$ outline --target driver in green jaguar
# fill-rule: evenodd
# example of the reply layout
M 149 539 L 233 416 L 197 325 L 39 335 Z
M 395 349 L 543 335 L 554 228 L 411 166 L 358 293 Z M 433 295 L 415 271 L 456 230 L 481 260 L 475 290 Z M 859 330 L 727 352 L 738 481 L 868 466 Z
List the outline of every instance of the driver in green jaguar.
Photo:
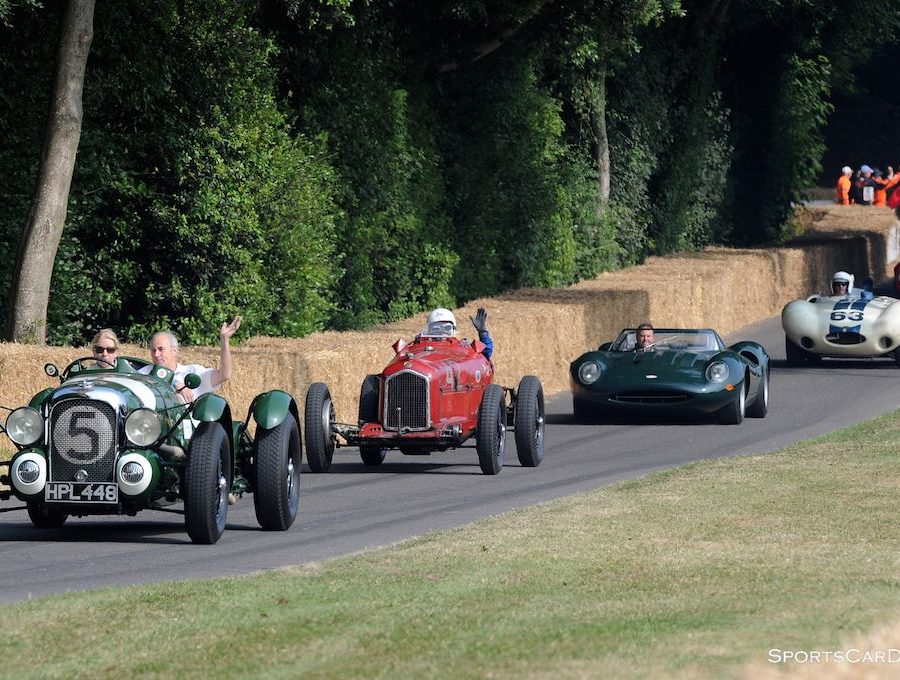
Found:
M 645 351 L 651 347 L 655 341 L 655 332 L 653 326 L 649 323 L 641 323 L 636 330 L 636 337 L 634 351 L 638 352 Z

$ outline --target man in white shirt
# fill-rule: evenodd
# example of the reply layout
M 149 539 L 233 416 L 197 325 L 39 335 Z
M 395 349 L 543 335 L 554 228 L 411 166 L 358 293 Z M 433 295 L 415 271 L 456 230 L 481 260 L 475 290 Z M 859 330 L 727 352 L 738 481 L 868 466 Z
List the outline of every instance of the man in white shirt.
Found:
M 202 395 L 212 391 L 230 378 L 232 362 L 230 348 L 230 340 L 237 331 L 241 322 L 241 317 L 237 316 L 229 323 L 223 323 L 220 332 L 220 356 L 218 368 L 210 368 L 197 364 L 184 365 L 178 362 L 178 340 L 170 331 L 159 331 L 151 337 L 150 352 L 152 362 L 167 368 L 175 373 L 173 384 L 186 404 Z M 184 386 L 184 377 L 192 372 L 201 377 L 201 384 L 193 390 Z M 144 367 L 140 372 L 149 374 L 152 367 Z

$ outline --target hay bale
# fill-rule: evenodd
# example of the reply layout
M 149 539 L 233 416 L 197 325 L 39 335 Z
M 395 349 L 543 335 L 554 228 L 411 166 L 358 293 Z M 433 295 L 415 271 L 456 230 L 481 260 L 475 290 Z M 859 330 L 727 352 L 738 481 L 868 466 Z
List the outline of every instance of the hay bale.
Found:
M 785 248 L 740 250 L 715 247 L 696 253 L 649 258 L 646 263 L 560 289 L 529 289 L 471 302 L 455 311 L 461 336 L 475 337 L 468 319 L 480 305 L 488 308 L 490 329 L 495 342 L 494 362 L 499 383 L 513 386 L 528 373 L 539 376 L 548 395 L 568 389 L 568 363 L 583 352 L 613 338 L 621 328 L 649 321 L 657 325 L 712 327 L 724 335 L 754 321 L 777 314 L 788 301 L 825 289 L 832 272 L 840 268 L 885 279 L 900 254 L 900 228 L 891 210 L 853 206 L 826 206 L 797 212 L 804 229 L 802 236 Z M 329 385 L 340 422 L 356 423 L 358 391 L 366 374 L 379 372 L 393 358 L 392 343 L 400 337 L 410 340 L 425 325 L 426 313 L 363 332 L 325 332 L 298 339 L 254 337 L 233 347 L 233 378 L 221 388 L 236 418 L 244 418 L 254 396 L 275 387 L 293 394 L 301 411 L 309 384 L 318 380 Z M 0 406 L 18 407 L 43 388 L 57 383 L 40 369 L 48 360 L 61 366 L 90 352 L 87 348 L 59 348 L 0 343 Z M 182 363 L 218 364 L 218 347 L 188 347 L 180 349 Z M 125 345 L 121 354 L 147 357 L 146 348 Z

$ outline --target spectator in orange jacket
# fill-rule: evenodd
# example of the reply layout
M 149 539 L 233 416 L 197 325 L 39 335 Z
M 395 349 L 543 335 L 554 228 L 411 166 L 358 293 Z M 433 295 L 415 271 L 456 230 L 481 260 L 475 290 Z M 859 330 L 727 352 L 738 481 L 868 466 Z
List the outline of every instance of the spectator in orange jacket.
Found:
M 882 207 L 886 206 L 887 193 L 886 186 L 889 180 L 883 179 L 880 169 L 875 169 L 872 174 L 872 178 L 875 184 L 874 189 L 874 198 L 873 205 Z
M 854 171 L 848 166 L 844 166 L 842 169 L 842 174 L 837 181 L 836 188 L 836 204 L 848 205 L 852 202 L 851 197 L 851 185 L 852 187 L 851 177 Z
M 900 188 L 897 188 L 900 183 L 900 173 L 892 173 L 885 181 L 883 188 L 885 194 L 887 198 L 886 205 L 892 208 L 898 206 L 898 199 L 900 199 Z

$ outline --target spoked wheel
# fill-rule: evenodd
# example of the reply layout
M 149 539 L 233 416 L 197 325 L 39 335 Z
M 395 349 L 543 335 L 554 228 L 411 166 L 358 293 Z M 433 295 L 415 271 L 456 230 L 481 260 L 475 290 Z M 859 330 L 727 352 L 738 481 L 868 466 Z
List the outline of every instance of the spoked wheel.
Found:
M 756 399 L 747 409 L 747 416 L 755 418 L 763 418 L 767 415 L 769 395 L 769 379 L 770 381 L 769 371 L 765 369 L 760 383 Z
M 476 447 L 482 472 L 487 475 L 495 475 L 499 473 L 504 463 L 505 455 L 505 429 L 506 411 L 503 387 L 492 384 L 487 386 L 483 396 L 479 412 L 476 433 Z
M 306 398 L 304 419 L 307 456 L 308 465 L 312 471 L 318 473 L 327 472 L 331 465 L 335 447 L 335 442 L 333 434 L 333 426 L 335 422 L 335 411 L 328 387 L 324 383 L 318 382 L 310 385 Z
M 360 425 L 371 422 L 378 422 L 378 408 L 380 384 L 380 380 L 378 375 L 371 374 L 366 376 L 361 386 L 358 415 Z M 383 462 L 386 454 L 386 449 L 376 444 L 361 443 L 359 447 L 360 456 L 363 463 L 368 466 L 377 466 Z
M 228 497 L 232 469 L 230 459 L 230 445 L 223 426 L 217 422 L 205 422 L 200 424 L 193 437 L 186 467 L 186 477 L 185 520 L 187 532 L 194 543 L 207 544 L 216 543 L 224 532 L 228 508 Z
M 538 378 L 534 376 L 526 376 L 520 381 L 517 392 L 515 427 L 515 438 L 518 458 L 521 465 L 525 467 L 537 467 L 543 459 L 544 453 L 544 429 L 545 425 L 544 410 L 544 402 L 542 386 Z
M 299 428 L 293 415 L 289 413 L 284 421 L 273 429 L 257 431 L 256 448 L 256 487 L 254 493 L 254 502 L 257 520 L 264 530 L 284 531 L 288 529 L 296 518 L 299 506 L 302 447 Z
M 27 505 L 27 512 L 32 523 L 36 528 L 45 529 L 54 529 L 62 527 L 68 517 L 68 514 L 48 505 L 44 503 L 37 503 Z
M 737 394 L 735 394 L 733 400 L 725 407 L 719 411 L 719 421 L 723 424 L 739 424 L 743 421 L 746 410 L 746 395 L 745 384 L 743 381 L 738 387 Z

